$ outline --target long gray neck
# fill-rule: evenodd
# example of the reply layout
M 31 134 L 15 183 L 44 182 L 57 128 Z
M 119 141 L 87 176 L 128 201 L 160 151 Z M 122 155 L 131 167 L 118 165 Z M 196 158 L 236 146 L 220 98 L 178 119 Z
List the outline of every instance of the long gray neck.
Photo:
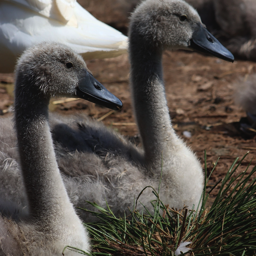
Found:
M 153 173 L 157 167 L 158 171 L 161 167 L 161 165 L 170 155 L 169 150 L 173 140 L 176 139 L 171 123 L 169 112 L 165 95 L 165 91 L 163 82 L 162 65 L 162 48 L 147 44 L 142 37 L 138 36 L 135 29 L 131 30 L 129 46 L 130 48 L 131 76 L 131 89 L 135 114 L 139 130 L 142 140 L 145 153 L 145 164 Z
M 30 218 L 38 223 L 42 226 L 47 224 L 47 227 L 54 228 L 53 224 L 60 225 L 59 220 L 67 224 L 69 215 L 74 214 L 74 210 L 70 202 L 62 180 L 59 171 L 56 160 L 50 131 L 48 123 L 48 108 L 49 98 L 43 96 L 37 89 L 31 88 L 30 89 L 23 80 L 22 84 L 17 84 L 15 92 L 16 99 L 15 102 L 15 117 L 19 151 L 22 170 L 25 186 L 29 202 Z M 21 77 L 16 80 L 22 81 Z

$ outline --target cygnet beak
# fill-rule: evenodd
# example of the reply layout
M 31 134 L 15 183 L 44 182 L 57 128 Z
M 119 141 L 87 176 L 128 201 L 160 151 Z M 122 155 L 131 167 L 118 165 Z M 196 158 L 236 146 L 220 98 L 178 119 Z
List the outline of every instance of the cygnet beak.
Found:
M 234 61 L 234 57 L 232 53 L 228 50 L 210 33 L 203 25 L 199 23 L 196 28 L 192 36 L 190 47 L 194 50 L 204 53 L 208 53 L 209 54 L 227 61 L 233 62 Z
M 100 83 L 87 71 L 86 72 L 85 76 L 83 76 L 79 82 L 78 86 L 76 89 L 76 96 L 78 97 L 92 102 L 106 107 L 115 110 L 120 110 L 122 107 L 122 102 L 115 96 L 111 93 Z

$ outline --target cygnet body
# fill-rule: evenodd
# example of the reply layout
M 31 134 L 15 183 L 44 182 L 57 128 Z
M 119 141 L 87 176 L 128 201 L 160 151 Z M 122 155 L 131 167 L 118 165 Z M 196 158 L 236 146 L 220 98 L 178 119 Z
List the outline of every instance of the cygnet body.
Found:
M 204 177 L 200 163 L 194 154 L 176 134 L 172 126 L 165 94 L 161 60 L 163 51 L 167 49 L 196 49 L 233 62 L 233 55 L 222 46 L 204 27 L 197 12 L 183 0 L 148 0 L 141 3 L 132 15 L 129 36 L 129 50 L 131 66 L 131 79 L 130 84 L 135 116 L 142 142 L 142 149 L 136 147 L 117 133 L 107 128 L 100 123 L 87 119 L 67 120 L 67 118 L 57 119 L 53 116 L 52 121 L 52 130 L 58 162 L 68 193 L 74 205 L 85 208 L 91 208 L 86 201 L 93 201 L 104 207 L 108 203 L 115 214 L 120 214 L 133 208 L 135 200 L 139 194 L 146 186 L 150 186 L 159 192 L 160 199 L 171 207 L 180 209 L 185 206 L 191 209 L 199 204 L 203 188 Z M 140 196 L 137 209 L 143 211 L 145 205 L 151 211 L 152 209 L 150 202 L 156 198 L 149 187 Z M 19 189 L 19 194 L 7 188 L 13 178 L 9 176 L 4 189 L 5 197 L 14 200 L 23 204 L 22 189 Z M 84 219 L 88 221 L 88 213 L 80 210 L 79 215 Z M 15 166 L 13 173 L 19 173 Z
M 0 207 L 1 211 L 0 220 L 0 254 L 13 256 L 22 255 L 61 255 L 65 246 L 69 245 L 90 252 L 89 236 L 70 201 L 57 164 L 48 121 L 48 106 L 50 98 L 55 95 L 62 95 L 73 97 L 89 98 L 93 101 L 115 108 L 122 105 L 120 101 L 95 80 L 88 71 L 82 58 L 65 45 L 44 43 L 27 50 L 18 61 L 16 72 L 15 97 L 15 116 L 14 116 L 20 161 L 21 172 L 28 204 L 26 213 L 19 215 L 19 206 L 15 211 L 2 201 Z M 65 255 L 76 255 L 74 251 L 66 250 Z M 95 83 L 101 87 L 100 91 L 95 87 Z

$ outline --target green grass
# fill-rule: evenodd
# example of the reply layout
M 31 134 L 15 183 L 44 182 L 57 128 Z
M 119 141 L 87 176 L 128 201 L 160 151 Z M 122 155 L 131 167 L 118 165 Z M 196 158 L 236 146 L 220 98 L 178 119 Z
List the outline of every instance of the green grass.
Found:
M 145 208 L 144 213 L 140 213 L 135 210 L 131 211 L 129 216 L 117 217 L 114 215 L 110 208 L 104 209 L 96 204 L 89 203 L 95 207 L 95 212 L 90 212 L 99 218 L 99 222 L 85 225 L 91 236 L 92 245 L 93 251 L 91 255 L 125 255 L 129 256 L 150 255 L 175 255 L 175 251 L 182 241 L 187 241 L 192 243 L 187 247 L 193 249 L 185 255 L 246 255 L 251 256 L 256 254 L 256 179 L 251 177 L 256 171 L 256 166 L 249 172 L 249 166 L 241 174 L 236 174 L 236 170 L 240 166 L 245 155 L 240 162 L 237 158 L 228 171 L 225 177 L 208 191 L 207 186 L 210 176 L 205 178 L 205 185 L 201 200 L 201 206 L 192 210 L 182 209 L 178 211 L 171 209 L 163 204 L 156 191 L 152 190 L 156 197 L 156 200 L 152 202 L 153 212 Z M 218 185 L 218 193 L 216 198 L 211 207 L 206 207 L 206 203 L 211 193 Z M 207 173 L 206 160 L 205 161 L 205 173 Z M 217 165 L 215 165 L 210 175 L 211 175 Z M 69 246 L 68 249 L 76 249 Z M 81 251 L 78 252 L 85 254 Z

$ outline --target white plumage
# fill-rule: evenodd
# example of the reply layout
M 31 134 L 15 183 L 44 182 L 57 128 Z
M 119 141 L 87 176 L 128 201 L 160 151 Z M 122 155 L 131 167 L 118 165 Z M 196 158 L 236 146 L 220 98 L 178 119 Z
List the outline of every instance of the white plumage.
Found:
M 46 41 L 52 41 L 62 43 L 70 47 L 76 52 L 82 55 L 83 59 L 111 57 L 119 55 L 127 51 L 127 37 L 118 31 L 94 18 L 91 14 L 84 9 L 74 0 L 0 0 L 0 72 L 13 72 L 17 57 L 26 49 L 31 46 Z

